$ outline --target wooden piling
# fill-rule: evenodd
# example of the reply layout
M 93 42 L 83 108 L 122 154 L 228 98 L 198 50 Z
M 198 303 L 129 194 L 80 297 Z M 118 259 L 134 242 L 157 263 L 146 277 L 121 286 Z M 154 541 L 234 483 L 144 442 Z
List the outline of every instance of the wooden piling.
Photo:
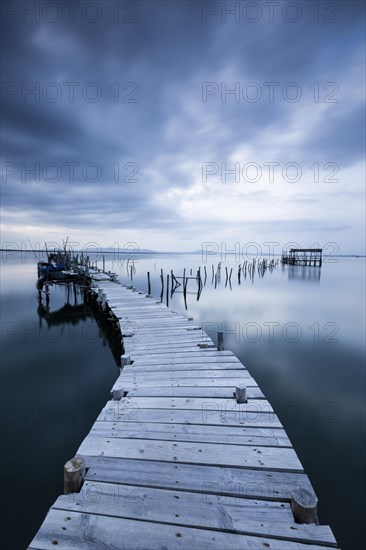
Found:
M 82 486 L 85 475 L 85 460 L 80 456 L 76 456 L 70 460 L 65 463 L 64 468 L 64 494 L 66 495 L 72 493 L 79 493 Z
M 130 365 L 131 363 L 131 359 L 129 354 L 123 354 L 121 357 L 121 365 L 122 367 L 126 365 Z
M 218 331 L 217 336 L 217 342 L 218 340 L 217 347 L 218 351 L 223 351 L 224 349 L 224 332 L 222 331 Z
M 150 272 L 147 272 L 148 288 L 148 293 L 150 296 L 151 292 L 151 288 L 150 277 Z
M 293 492 L 291 496 L 291 508 L 294 515 L 294 518 L 297 523 L 315 523 L 317 520 L 317 499 L 315 493 L 305 488 L 300 488 Z
M 247 387 L 244 385 L 243 385 L 235 388 L 235 394 L 236 402 L 239 404 L 246 403 L 247 401 Z

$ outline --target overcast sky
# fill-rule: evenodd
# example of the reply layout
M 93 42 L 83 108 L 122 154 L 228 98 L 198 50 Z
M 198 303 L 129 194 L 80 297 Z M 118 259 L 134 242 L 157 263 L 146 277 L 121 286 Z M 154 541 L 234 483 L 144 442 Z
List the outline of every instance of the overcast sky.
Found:
M 67 236 L 83 246 L 92 240 L 105 248 L 135 242 L 140 248 L 183 251 L 200 249 L 203 242 L 225 243 L 227 248 L 256 241 L 266 251 L 266 242 L 276 242 L 278 250 L 291 241 L 304 246 L 337 244 L 340 253 L 364 253 L 365 172 L 364 163 L 364 2 L 269 2 L 119 1 L 32 2 L 3 2 L 2 93 L 3 110 L 2 139 L 2 242 L 8 243 L 61 241 Z

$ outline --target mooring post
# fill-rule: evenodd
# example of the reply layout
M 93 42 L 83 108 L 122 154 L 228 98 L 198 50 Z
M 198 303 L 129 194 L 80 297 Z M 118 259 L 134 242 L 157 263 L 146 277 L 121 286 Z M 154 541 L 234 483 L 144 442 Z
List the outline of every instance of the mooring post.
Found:
M 248 402 L 247 401 L 247 387 L 244 385 L 240 386 L 235 388 L 235 394 L 236 402 L 239 404 Z
M 217 336 L 218 336 L 217 341 L 218 341 L 217 346 L 218 351 L 223 351 L 224 349 L 224 332 L 222 331 L 218 331 Z
M 295 522 L 300 523 L 315 523 L 317 520 L 317 499 L 315 493 L 305 488 L 300 488 L 292 493 L 291 498 L 291 508 L 294 516 Z
M 112 390 L 112 400 L 120 400 L 123 396 L 124 398 L 124 388 L 121 386 L 115 385 L 115 386 Z
M 126 365 L 130 365 L 131 363 L 131 359 L 129 354 L 123 354 L 121 357 L 121 366 L 124 367 Z
M 80 491 L 85 475 L 85 459 L 79 456 L 75 456 L 75 457 L 65 463 L 64 468 L 64 494 L 77 493 Z
M 169 274 L 167 274 L 167 282 L 166 297 L 167 307 L 169 304 Z

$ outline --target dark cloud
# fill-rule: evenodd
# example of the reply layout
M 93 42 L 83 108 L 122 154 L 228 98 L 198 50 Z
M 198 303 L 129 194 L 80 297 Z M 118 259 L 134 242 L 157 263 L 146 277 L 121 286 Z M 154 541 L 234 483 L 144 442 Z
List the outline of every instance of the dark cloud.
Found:
M 208 187 L 197 197 L 202 162 L 230 160 L 242 146 L 245 161 L 254 161 L 266 154 L 268 161 L 311 163 L 336 161 L 344 168 L 350 168 L 363 158 L 364 109 L 358 88 L 362 53 L 364 5 L 360 2 L 319 3 L 319 22 L 315 21 L 314 3 L 301 1 L 301 18 L 295 23 L 284 20 L 282 3 L 271 23 L 264 3 L 260 3 L 263 14 L 257 23 L 250 22 L 227 15 L 226 23 L 221 21 L 224 2 L 216 2 L 217 12 L 202 20 L 206 2 L 133 2 L 131 14 L 118 2 L 99 2 L 102 13 L 100 21 L 92 23 L 82 16 L 83 2 L 78 2 L 74 21 L 68 21 L 64 3 L 59 0 L 62 18 L 53 24 L 44 17 L 37 23 L 31 15 L 22 22 L 21 9 L 36 2 L 13 2 L 19 9 L 17 14 L 8 16 L 3 26 L 3 80 L 11 93 L 3 97 L 3 132 L 7 139 L 2 148 L 2 161 L 16 163 L 19 168 L 16 174 L 3 176 L 3 209 L 9 216 L 22 212 L 47 229 L 48 224 L 88 230 L 91 224 L 105 229 L 128 225 L 138 228 L 178 231 L 194 235 L 187 211 L 182 211 L 180 200 L 202 200 L 211 192 Z M 58 183 L 21 181 L 21 162 L 30 167 L 35 164 L 79 162 L 80 167 L 94 161 L 102 168 L 102 179 L 94 182 L 80 176 L 80 168 L 74 181 L 69 181 L 65 169 Z M 128 175 L 127 162 L 138 165 L 138 184 L 115 184 L 111 167 L 118 163 L 123 176 Z M 333 81 L 338 87 L 339 104 L 325 105 L 322 85 Z M 263 96 L 256 102 L 244 99 L 243 90 L 248 82 L 256 82 Z M 283 97 L 283 88 L 292 81 L 301 89 L 301 99 L 294 103 Z M 293 200 L 293 207 L 313 208 L 315 200 L 306 196 Z M 204 82 L 217 84 L 218 92 L 201 101 Z M 239 82 L 240 100 L 231 94 L 221 97 L 221 86 L 229 90 Z M 268 101 L 266 82 L 276 82 L 274 101 Z M 257 223 L 282 230 L 278 222 L 260 219 Z M 283 227 L 296 229 L 285 210 Z M 262 192 L 256 199 L 259 206 L 272 198 Z M 299 218 L 310 231 L 319 226 L 307 222 L 301 211 Z M 347 228 L 347 224 L 327 224 L 329 231 Z M 120 6 L 119 22 L 113 21 L 113 5 Z M 39 97 L 21 92 L 39 86 Z M 314 102 L 314 83 L 319 83 L 320 99 Z M 96 87 L 102 94 L 98 101 L 89 100 Z M 172 199 L 171 192 L 187 189 L 187 194 Z M 56 88 L 62 92 L 58 101 L 51 101 Z M 70 101 L 70 82 L 74 83 L 74 100 Z M 331 13 L 331 5 L 339 6 L 339 13 Z M 201 231 L 201 222 L 196 218 L 194 227 Z M 324 205 L 318 201 L 318 219 Z M 15 218 L 9 218 L 8 225 L 16 224 Z M 51 3 L 40 2 L 41 10 Z

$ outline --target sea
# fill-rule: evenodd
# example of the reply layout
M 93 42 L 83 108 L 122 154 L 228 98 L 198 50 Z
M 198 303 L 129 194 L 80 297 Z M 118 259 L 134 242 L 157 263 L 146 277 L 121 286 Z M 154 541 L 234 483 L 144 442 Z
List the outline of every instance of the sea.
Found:
M 331 526 L 340 547 L 346 550 L 359 550 L 364 539 L 365 494 L 365 257 L 325 257 L 321 267 L 282 266 L 277 256 L 267 257 L 267 269 L 260 269 L 259 264 L 263 259 L 253 257 L 239 258 L 232 254 L 109 253 L 96 252 L 91 257 L 101 269 L 104 255 L 105 269 L 117 273 L 119 280 L 147 293 L 149 271 L 152 295 L 174 310 L 194 319 L 216 343 L 217 331 L 223 331 L 225 349 L 232 350 L 253 376 L 278 415 L 317 493 L 320 522 Z M 49 508 L 63 490 L 63 466 L 76 452 L 110 395 L 110 390 L 119 373 L 119 355 L 105 324 L 84 300 L 82 289 L 59 286 L 50 287 L 49 302 L 43 294 L 40 302 L 36 288 L 37 272 L 36 263 L 42 253 L 1 252 L 1 424 L 2 542 L 4 548 L 18 550 L 27 547 L 39 528 Z M 172 272 L 179 283 L 184 273 L 189 278 L 185 295 L 182 285 L 172 284 Z M 199 269 L 202 283 L 198 285 L 196 278 Z M 165 281 L 162 293 L 161 272 Z

